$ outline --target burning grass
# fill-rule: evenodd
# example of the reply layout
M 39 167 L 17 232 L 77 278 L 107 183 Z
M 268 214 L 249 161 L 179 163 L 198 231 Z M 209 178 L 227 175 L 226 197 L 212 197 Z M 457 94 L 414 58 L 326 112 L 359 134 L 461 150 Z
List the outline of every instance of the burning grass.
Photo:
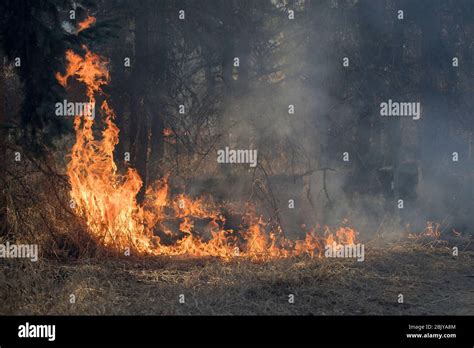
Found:
M 129 250 L 135 254 L 146 255 L 185 255 L 205 257 L 216 256 L 227 260 L 236 257 L 254 260 L 267 260 L 297 256 L 307 254 L 311 256 L 320 255 L 326 244 L 354 244 L 356 232 L 349 227 L 342 227 L 333 232 L 327 228 L 322 236 L 315 233 L 314 229 L 309 231 L 304 239 L 295 241 L 285 238 L 279 227 L 275 228 L 257 214 L 255 209 L 247 209 L 243 214 L 242 223 L 236 228 L 226 228 L 226 218 L 217 205 L 202 198 L 193 199 L 182 194 L 172 198 L 169 193 L 168 176 L 146 188 L 146 196 L 143 204 L 137 201 L 137 196 L 143 184 L 141 177 L 135 169 L 130 166 L 124 175 L 118 171 L 113 152 L 119 141 L 119 130 L 114 122 L 115 114 L 105 99 L 100 106 L 105 126 L 99 139 L 93 133 L 94 118 L 76 116 L 74 122 L 76 139 L 71 151 L 70 160 L 67 166 L 67 175 L 71 187 L 70 196 L 74 204 L 76 213 L 86 224 L 88 232 L 97 244 L 119 253 Z M 66 51 L 66 64 L 65 74 L 57 73 L 56 78 L 65 89 L 72 78 L 85 85 L 89 104 L 96 105 L 96 95 L 103 95 L 102 87 L 108 84 L 110 78 L 107 60 L 83 46 L 85 53 L 83 57 L 71 50 Z M 205 228 L 210 232 L 207 239 L 196 234 L 195 219 L 208 219 Z M 159 236 L 160 232 L 171 237 L 175 234 L 181 234 L 183 238 L 173 239 L 174 243 L 170 245 L 165 244 Z M 179 227 L 172 230 L 166 226 L 166 221 L 179 218 Z M 93 24 L 88 17 L 87 25 Z
M 423 235 L 410 235 L 408 239 L 390 246 L 367 246 L 365 261 L 325 258 L 323 254 L 326 244 L 353 245 L 357 242 L 357 232 L 349 226 L 334 228 L 307 228 L 302 239 L 293 241 L 285 237 L 277 224 L 263 218 L 250 203 L 241 211 L 228 211 L 208 198 L 171 193 L 168 176 L 146 188 L 145 201 L 139 203 L 136 197 L 143 183 L 136 170 L 130 167 L 125 173 L 120 173 L 114 161 L 113 152 L 119 141 L 119 131 L 114 122 L 115 115 L 105 99 L 100 106 L 104 127 L 99 138 L 93 130 L 95 119 L 77 116 L 74 121 L 75 137 L 65 175 L 58 175 L 59 170 L 46 165 L 55 161 L 36 161 L 33 157 L 21 162 L 22 167 L 7 172 L 7 218 L 9 222 L 5 240 L 40 244 L 41 255 L 38 263 L 21 260 L 2 260 L 4 272 L 0 273 L 0 313 L 5 314 L 314 314 L 472 314 L 474 305 L 472 287 L 473 252 L 468 250 L 454 258 L 447 242 L 440 241 L 439 225 L 431 224 Z M 67 66 L 64 74 L 57 73 L 57 79 L 65 88 L 73 77 L 86 86 L 88 102 L 95 103 L 110 78 L 105 59 L 84 47 L 85 55 L 81 56 L 71 50 L 66 53 Z M 238 224 L 230 224 L 229 214 L 239 214 Z M 404 294 L 405 301 L 402 305 L 396 301 L 399 293 Z M 185 303 L 178 303 L 179 294 L 185 294 Z M 295 303 L 288 303 L 289 294 L 295 295 Z M 128 248 L 132 256 L 123 256 Z M 70 303 L 71 295 L 75 295 L 75 303 Z M 104 254 L 116 256 L 103 258 Z M 95 22 L 89 19 L 88 26 Z

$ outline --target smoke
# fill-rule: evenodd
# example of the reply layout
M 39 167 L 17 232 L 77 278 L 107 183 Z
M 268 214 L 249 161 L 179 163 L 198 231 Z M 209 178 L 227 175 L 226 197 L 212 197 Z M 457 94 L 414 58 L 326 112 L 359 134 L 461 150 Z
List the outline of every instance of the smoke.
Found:
M 453 90 L 470 84 L 463 73 L 445 74 L 440 61 L 446 57 L 439 54 L 427 57 L 427 53 L 440 51 L 440 45 L 455 39 L 459 33 L 451 31 L 442 39 L 448 23 L 439 24 L 436 5 L 424 1 L 409 5 L 400 1 L 332 1 L 288 3 L 296 14 L 291 21 L 286 10 L 263 6 L 259 9 L 239 8 L 242 18 L 248 18 L 247 27 L 231 26 L 226 8 L 214 8 L 204 20 L 213 19 L 213 32 L 204 32 L 200 42 L 220 41 L 220 48 L 208 56 L 193 48 L 195 43 L 183 34 L 184 50 L 180 59 L 187 55 L 203 66 L 211 58 L 217 61 L 209 71 L 200 70 L 190 63 L 180 78 L 200 87 L 174 93 L 180 88 L 178 83 L 165 85 L 170 90 L 165 104 L 170 108 L 160 111 L 179 134 L 176 144 L 165 144 L 165 163 L 172 174 L 172 183 L 194 196 L 206 194 L 221 202 L 231 201 L 242 208 L 249 201 L 253 202 L 266 218 L 279 219 L 286 234 L 298 236 L 310 226 L 352 224 L 367 238 L 379 233 L 392 234 L 423 229 L 427 221 L 443 222 L 445 230 L 454 227 L 465 230 L 473 220 L 468 212 L 474 191 L 465 185 L 472 176 L 472 151 L 468 148 L 472 130 L 454 134 L 453 129 L 472 128 L 470 120 L 460 114 L 461 105 L 470 105 L 472 99 L 467 92 L 447 93 L 434 87 L 445 84 Z M 385 118 L 380 116 L 380 103 L 388 100 L 421 103 L 421 120 Z M 256 169 L 241 163 L 217 163 L 218 151 L 226 148 L 238 150 L 257 150 L 258 162 Z M 229 68 L 221 64 L 224 55 L 240 58 L 240 65 Z M 206 74 L 215 74 L 212 94 L 205 87 Z M 426 18 L 414 18 L 420 7 L 427 7 Z M 161 106 L 154 92 L 150 92 L 149 100 Z M 186 115 L 177 112 L 179 104 L 186 105 Z M 197 123 L 206 113 L 211 116 L 208 122 Z M 459 154 L 460 161 L 452 162 L 453 151 Z M 400 9 L 404 10 L 404 21 L 398 19 Z M 204 127 L 206 136 L 196 136 Z M 173 36 L 183 27 L 175 26 Z M 212 104 L 207 112 L 205 102 Z M 181 48 L 173 47 L 171 54 Z M 193 70 L 199 71 L 189 79 Z
M 473 190 L 464 186 L 472 172 L 469 166 L 466 134 L 455 138 L 451 131 L 457 127 L 450 116 L 451 106 L 466 102 L 467 95 L 443 95 L 443 99 L 431 94 L 423 77 L 405 71 L 411 59 L 416 59 L 413 68 L 421 67 L 424 52 L 412 52 L 423 37 L 410 23 L 400 30 L 398 21 L 385 19 L 401 6 L 395 2 L 369 2 L 361 5 L 340 1 L 322 3 L 316 8 L 308 9 L 309 14 L 298 23 L 282 27 L 282 38 L 290 37 L 275 54 L 272 61 L 284 61 L 283 83 L 254 82 L 245 95 L 230 100 L 224 111 L 224 127 L 229 129 L 229 138 L 222 142 L 240 148 L 257 148 L 259 152 L 259 165 L 273 175 L 265 183 L 275 197 L 284 229 L 289 233 L 298 234 L 302 226 L 321 224 L 336 225 L 346 222 L 353 225 L 367 237 L 382 233 L 389 238 L 408 231 L 422 232 L 428 220 L 440 222 L 446 232 L 454 228 L 466 231 L 472 220 L 468 212 Z M 391 98 L 398 101 L 422 104 L 421 120 L 381 120 L 379 104 Z M 249 176 L 236 169 L 238 191 L 249 192 Z M 427 50 L 435 51 L 440 42 L 431 38 Z M 400 62 L 393 62 L 394 47 L 400 47 Z M 465 161 L 456 163 L 450 159 L 455 150 Z M 359 28 L 359 15 L 368 20 L 365 31 Z M 368 143 L 367 153 L 358 153 L 364 140 Z M 344 71 L 342 59 L 349 56 L 350 66 Z M 392 61 L 386 63 L 383 50 L 389 51 Z M 373 54 L 360 51 L 371 47 L 377 50 Z M 301 43 L 301 31 L 306 33 L 307 42 Z M 453 75 L 448 83 L 455 86 L 457 77 Z M 380 40 L 389 40 L 386 45 L 373 44 Z M 345 152 L 349 153 L 349 161 L 342 160 Z M 377 51 L 382 58 L 372 57 Z M 363 61 L 364 57 L 370 57 L 371 61 Z M 292 199 L 295 208 L 289 208 Z M 434 14 L 430 21 L 437 21 Z

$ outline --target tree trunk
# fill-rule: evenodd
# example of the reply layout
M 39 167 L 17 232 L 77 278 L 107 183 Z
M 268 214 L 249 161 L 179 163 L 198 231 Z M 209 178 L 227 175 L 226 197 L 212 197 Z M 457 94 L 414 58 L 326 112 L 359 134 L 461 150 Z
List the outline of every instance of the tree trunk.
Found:
M 164 156 L 164 122 L 163 115 L 165 107 L 161 95 L 166 88 L 165 72 L 168 68 L 167 55 L 168 42 L 169 38 L 165 36 L 167 28 L 165 20 L 166 18 L 162 3 L 155 2 L 157 17 L 155 17 L 153 22 L 157 23 L 157 31 L 159 35 L 157 43 L 157 48 L 154 47 L 154 56 L 159 63 L 156 79 L 160 82 L 157 89 L 157 102 L 152 113 L 150 111 L 151 123 L 150 153 L 149 168 L 149 180 L 154 181 L 164 174 L 161 167 L 161 161 Z
M 6 150 L 5 143 L 7 140 L 7 132 L 5 127 L 6 115 L 6 85 L 4 67 L 4 59 L 2 58 L 0 62 L 0 163 L 3 163 L 0 167 L 0 174 L 1 178 L 6 178 L 4 171 L 8 162 L 6 157 Z M 4 221 L 4 223 L 0 224 L 0 236 L 4 236 L 8 230 L 7 225 L 8 221 L 6 221 L 6 196 L 3 188 L 0 192 L 0 221 Z M 0 56 L 3 57 L 3 53 Z
M 137 6 L 135 20 L 135 60 L 133 64 L 133 82 L 131 99 L 130 118 L 131 156 L 131 164 L 138 172 L 143 182 L 142 187 L 137 197 L 138 202 L 143 202 L 148 179 L 147 171 L 148 161 L 148 142 L 149 140 L 148 111 L 145 106 L 147 103 L 147 88 L 148 76 L 147 72 L 149 52 L 148 47 L 148 2 L 143 1 Z

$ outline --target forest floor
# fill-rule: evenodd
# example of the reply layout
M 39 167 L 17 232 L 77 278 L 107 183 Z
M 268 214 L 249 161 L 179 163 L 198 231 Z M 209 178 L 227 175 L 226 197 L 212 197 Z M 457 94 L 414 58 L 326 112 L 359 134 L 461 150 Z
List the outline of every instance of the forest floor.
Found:
M 234 261 L 226 262 L 216 259 L 163 258 L 121 259 L 90 259 L 71 262 L 2 260 L 4 272 L 0 272 L 0 314 L 78 314 L 215 315 L 415 315 L 433 314 L 474 315 L 474 251 L 460 250 L 459 257 L 453 257 L 451 248 L 407 242 L 381 247 L 366 245 L 365 261 L 359 262 L 354 259 L 338 259 L 301 257 L 267 262 Z M 289 302 L 289 294 L 294 294 L 294 303 Z M 399 294 L 403 295 L 403 303 L 398 302 Z M 180 294 L 184 294 L 184 303 L 180 303 Z M 73 293 L 76 303 L 70 302 Z

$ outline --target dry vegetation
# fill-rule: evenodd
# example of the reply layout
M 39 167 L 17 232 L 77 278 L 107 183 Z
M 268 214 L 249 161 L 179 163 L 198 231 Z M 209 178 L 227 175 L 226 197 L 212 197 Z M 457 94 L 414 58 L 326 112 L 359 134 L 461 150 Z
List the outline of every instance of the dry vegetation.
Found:
M 36 263 L 11 259 L 5 263 L 5 271 L 0 274 L 0 310 L 1 314 L 117 314 L 174 315 L 339 315 L 376 314 L 383 315 L 448 314 L 465 315 L 474 313 L 474 252 L 465 250 L 456 258 L 451 256 L 450 249 L 442 245 L 422 245 L 418 242 L 405 242 L 383 248 L 367 245 L 365 262 L 358 262 L 354 260 L 297 258 L 261 263 L 254 263 L 246 261 L 224 262 L 214 259 L 155 258 L 129 259 L 104 258 L 84 259 L 73 262 L 40 261 Z M 399 292 L 404 295 L 405 304 L 396 303 Z M 288 294 L 295 294 L 295 304 L 288 304 Z M 69 294 L 76 294 L 76 304 L 69 303 Z M 179 293 L 186 296 L 185 305 L 178 302 Z
M 403 240 L 390 243 L 378 240 L 366 241 L 365 261 L 302 257 L 266 262 L 234 261 L 228 262 L 209 258 L 145 257 L 139 258 L 110 255 L 95 247 L 81 223 L 67 207 L 67 182 L 60 176 L 52 176 L 52 169 L 31 159 L 5 175 L 6 182 L 8 230 L 0 242 L 39 243 L 40 257 L 39 262 L 17 259 L 2 259 L 0 278 L 0 314 L 97 314 L 222 315 L 237 314 L 291 315 L 422 314 L 474 314 L 474 252 L 468 238 L 453 236 L 449 242 L 432 239 Z M 460 255 L 453 258 L 451 248 L 454 244 L 460 247 Z M 181 305 L 178 301 L 179 294 L 185 294 L 186 303 Z M 402 292 L 406 303 L 398 304 L 397 297 Z M 295 294 L 295 303 L 288 303 L 288 294 Z M 76 295 L 76 303 L 70 303 L 70 294 Z
M 469 237 L 387 240 L 403 224 L 399 215 L 391 221 L 386 204 L 403 188 L 414 213 L 423 224 L 430 214 L 451 219 L 466 237 L 470 219 L 471 154 L 453 167 L 449 152 L 472 145 L 472 131 L 469 127 L 470 104 L 463 103 L 469 83 L 459 77 L 443 59 L 460 50 L 460 58 L 470 56 L 470 46 L 463 28 L 472 22 L 468 16 L 451 21 L 470 6 L 448 9 L 438 4 L 406 7 L 415 15 L 412 25 L 402 30 L 390 14 L 397 1 L 366 8 L 356 1 L 324 1 L 299 12 L 301 27 L 286 24 L 286 9 L 255 2 L 255 8 L 245 1 L 204 9 L 192 6 L 187 11 L 203 17 L 191 28 L 159 16 L 182 8 L 169 2 L 150 2 L 141 9 L 102 1 L 98 7 L 98 32 L 77 30 L 73 42 L 87 44 L 105 56 L 73 54 L 75 64 L 56 66 L 68 45 L 58 39 L 64 24 L 59 13 L 67 13 L 59 6 L 11 6 L 23 19 L 8 16 L 10 45 L 0 48 L 14 58 L 42 37 L 45 49 L 24 51 L 23 67 L 35 65 L 34 69 L 1 68 L 0 76 L 7 88 L 0 115 L 11 113 L 0 144 L 0 204 L 7 223 L 0 225 L 0 243 L 30 243 L 39 245 L 39 261 L 0 258 L 0 314 L 72 314 L 221 315 L 355 315 L 474 314 L 474 252 Z M 182 221 L 169 211 L 170 204 L 157 205 L 160 213 L 134 220 L 145 190 L 135 193 L 135 185 L 125 187 L 123 177 L 115 174 L 115 164 L 123 174 L 129 164 L 122 163 L 122 153 L 133 149 L 130 164 L 148 184 L 168 173 L 175 194 L 185 186 L 192 197 L 202 192 L 211 194 L 220 204 L 218 212 L 235 213 L 221 202 L 253 201 L 259 209 L 268 211 L 269 226 L 289 234 L 301 232 L 284 223 L 302 226 L 356 218 L 381 221 L 375 234 L 387 236 L 385 241 L 369 241 L 368 229 L 359 231 L 366 246 L 364 262 L 299 256 L 263 262 L 240 259 L 225 261 L 216 258 L 131 256 L 115 255 L 103 248 L 105 236 L 129 236 L 123 228 L 129 221 L 151 223 L 166 217 L 172 231 L 180 229 Z M 85 90 L 67 77 L 86 82 L 89 100 L 108 100 L 117 111 L 115 122 L 120 130 L 116 135 L 110 123 L 96 120 L 92 139 L 80 136 L 83 151 L 72 151 L 74 131 L 48 133 L 50 116 L 47 105 L 58 86 L 53 75 L 73 99 L 86 97 Z M 369 105 L 380 96 L 400 95 L 401 84 L 411 87 L 401 95 L 421 98 L 427 114 L 436 120 L 432 123 L 381 122 Z M 210 154 L 229 143 L 260 148 L 258 171 L 243 167 L 222 167 Z M 367 77 L 366 69 L 352 68 L 348 74 L 326 60 L 343 52 L 350 53 L 377 73 Z M 125 193 L 114 200 L 126 213 L 119 219 L 99 219 L 110 207 L 109 194 L 116 191 Z M 298 202 L 297 214 L 280 220 L 280 201 L 286 206 L 289 198 Z M 440 39 L 430 20 L 429 12 L 438 13 L 446 38 Z M 56 19 L 55 30 L 45 31 L 38 12 Z M 241 70 L 233 67 L 234 49 L 244 45 Z M 31 140 L 47 152 L 41 155 L 24 143 L 32 129 L 36 135 Z M 105 22 L 108 16 L 122 18 L 125 34 Z M 130 74 L 121 70 L 123 56 L 135 57 Z M 351 148 L 351 166 L 339 163 L 340 154 Z M 449 89 L 450 116 L 444 121 L 444 98 Z M 69 202 L 74 201 L 89 215 L 79 217 Z M 239 233 L 236 217 L 230 213 L 227 222 Z M 298 103 L 297 113 L 289 118 L 288 104 Z M 382 20 L 372 23 L 373 8 L 379 10 Z M 86 188 L 93 199 L 77 199 Z M 451 247 L 460 246 L 460 255 L 454 258 Z M 112 83 L 101 93 L 111 71 Z M 146 251 L 155 250 L 153 243 L 144 243 Z M 107 30 L 116 31 L 117 41 L 113 41 Z M 186 105 L 186 115 L 177 112 L 180 105 Z M 447 77 L 423 80 L 424 75 Z M 185 294 L 185 303 L 178 302 L 179 294 Z M 405 303 L 398 303 L 398 294 L 403 294 Z M 295 303 L 287 301 L 290 294 L 295 294 Z M 209 225 L 209 216 L 198 216 Z M 229 20 L 232 12 L 242 14 Z M 337 202 L 337 192 L 345 199 Z M 191 231 L 188 222 L 182 228 Z

